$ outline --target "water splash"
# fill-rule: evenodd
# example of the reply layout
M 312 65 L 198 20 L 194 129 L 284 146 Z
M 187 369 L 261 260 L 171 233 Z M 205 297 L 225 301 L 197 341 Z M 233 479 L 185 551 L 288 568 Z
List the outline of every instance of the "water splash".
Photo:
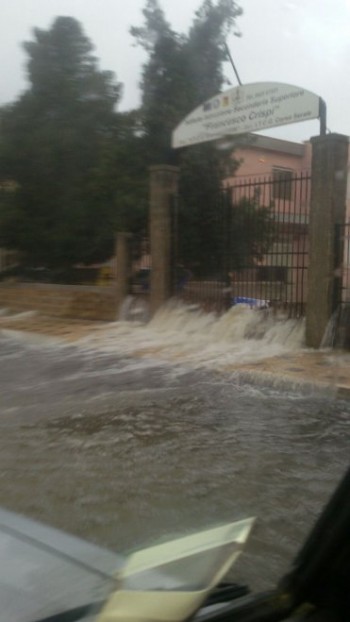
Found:
M 117 320 L 124 321 L 131 321 L 145 323 L 149 321 L 149 306 L 147 302 L 141 298 L 130 295 L 125 298 L 118 313 Z
M 339 320 L 339 309 L 337 309 L 332 315 L 327 324 L 320 346 L 321 349 L 326 349 L 333 348 L 335 344 L 337 329 L 338 324 Z
M 295 319 L 289 319 L 284 316 L 277 317 L 271 310 L 255 310 L 243 305 L 237 305 L 220 316 L 213 313 L 205 313 L 194 305 L 190 306 L 176 302 L 172 302 L 161 309 L 147 325 L 139 321 L 120 321 L 82 340 L 86 347 L 95 347 L 125 355 L 145 357 L 149 356 L 164 360 L 209 367 L 217 369 L 233 364 L 241 364 L 259 360 L 267 357 L 279 355 L 300 349 L 304 344 L 304 321 Z

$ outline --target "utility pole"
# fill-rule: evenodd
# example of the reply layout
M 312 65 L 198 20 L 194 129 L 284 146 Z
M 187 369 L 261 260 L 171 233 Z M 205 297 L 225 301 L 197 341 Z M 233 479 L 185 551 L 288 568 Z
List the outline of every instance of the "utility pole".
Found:
M 239 86 L 242 86 L 242 82 L 241 81 L 237 70 L 235 65 L 231 54 L 227 44 L 228 43 L 224 42 L 224 45 L 226 53 L 230 61 L 235 74 L 238 82 Z

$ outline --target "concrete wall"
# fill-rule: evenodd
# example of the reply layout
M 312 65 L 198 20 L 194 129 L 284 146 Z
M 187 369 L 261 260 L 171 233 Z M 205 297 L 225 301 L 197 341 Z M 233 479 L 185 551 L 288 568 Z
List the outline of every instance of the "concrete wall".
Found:
M 113 288 L 101 287 L 77 286 L 19 283 L 9 284 L 3 282 L 0 286 L 0 308 L 7 308 L 17 312 L 35 310 L 45 315 L 88 320 L 113 321 L 116 319 L 116 296 Z

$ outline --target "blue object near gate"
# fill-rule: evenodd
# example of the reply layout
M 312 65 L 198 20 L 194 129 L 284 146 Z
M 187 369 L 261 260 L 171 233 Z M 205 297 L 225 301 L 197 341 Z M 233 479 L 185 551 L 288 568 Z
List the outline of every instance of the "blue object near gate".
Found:
M 253 298 L 247 297 L 236 296 L 231 299 L 231 303 L 233 307 L 234 306 L 238 304 L 244 304 L 249 306 L 252 308 L 265 308 L 269 307 L 269 301 L 267 300 Z

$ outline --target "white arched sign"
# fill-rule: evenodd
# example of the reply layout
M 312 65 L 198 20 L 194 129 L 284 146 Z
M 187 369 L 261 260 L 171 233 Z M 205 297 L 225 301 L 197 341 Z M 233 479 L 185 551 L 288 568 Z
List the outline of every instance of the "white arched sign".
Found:
M 208 100 L 186 116 L 175 129 L 172 135 L 172 145 L 175 149 L 209 141 L 217 140 L 223 137 L 248 133 L 274 127 L 322 117 L 324 127 L 325 104 L 321 98 L 308 90 L 295 86 L 282 83 L 270 82 L 260 82 L 235 87 Z

